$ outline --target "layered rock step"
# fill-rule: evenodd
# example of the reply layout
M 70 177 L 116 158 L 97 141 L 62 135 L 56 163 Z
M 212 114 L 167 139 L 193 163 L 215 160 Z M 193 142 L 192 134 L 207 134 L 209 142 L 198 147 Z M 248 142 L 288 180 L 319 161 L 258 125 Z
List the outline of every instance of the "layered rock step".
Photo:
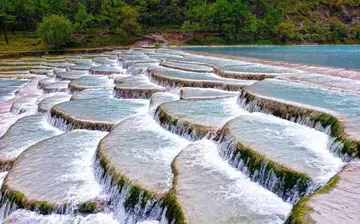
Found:
M 357 145 L 360 138 L 360 127 L 357 125 L 360 121 L 360 111 L 358 106 L 360 103 L 359 95 L 345 92 L 333 91 L 304 84 L 280 80 L 265 80 L 248 87 L 243 93 L 240 98 L 242 105 L 249 110 L 261 110 L 270 112 L 277 116 L 288 119 L 293 118 L 306 118 L 311 121 L 308 125 L 312 125 L 319 121 L 324 127 L 331 126 L 331 135 L 335 137 L 339 140 L 343 141 L 345 147 L 339 152 L 343 155 L 352 157 L 358 154 L 359 149 Z
M 70 81 L 68 80 L 64 80 L 66 81 L 56 81 L 51 83 L 45 84 L 42 88 L 45 94 L 46 93 L 61 92 L 65 92 L 69 89 L 68 88 Z
M 87 99 L 99 97 L 111 97 L 113 94 L 113 88 L 106 88 L 104 89 L 86 89 L 79 92 L 76 92 L 72 95 L 71 100 Z
M 83 64 L 79 63 L 80 64 L 77 64 L 73 66 L 70 67 L 71 70 L 88 71 L 93 67 L 93 64 L 87 63 Z
M 147 115 L 141 115 L 132 117 L 124 120 L 114 127 L 110 133 L 100 142 L 97 155 L 101 163 L 110 176 L 118 180 L 122 179 L 129 184 L 139 187 L 142 191 L 146 191 L 151 197 L 159 198 L 167 194 L 172 187 L 173 175 L 171 169 L 171 164 L 176 155 L 188 144 L 188 141 L 180 137 L 165 130 L 160 126 L 156 122 L 153 118 Z
M 332 90 L 336 90 L 348 92 L 353 93 L 360 93 L 360 81 L 358 80 L 343 78 L 334 76 L 330 76 L 318 74 L 309 74 L 303 73 L 305 74 L 292 74 L 284 75 L 277 77 L 280 79 L 288 80 L 313 85 L 319 87 L 327 88 Z
M 138 75 L 136 76 L 132 76 L 124 78 L 116 78 L 114 82 L 115 82 L 114 93 L 115 97 L 120 98 L 139 98 L 150 99 L 153 93 L 158 92 L 164 92 L 165 88 L 161 86 L 159 86 L 151 82 L 150 81 L 147 76 L 143 75 Z
M 46 115 L 42 114 L 37 114 L 24 117 L 15 122 L 0 139 L 0 162 L 2 169 L 6 169 L 10 168 L 15 159 L 26 149 L 32 145 L 50 137 L 60 134 L 62 132 L 47 123 L 46 119 Z
M 297 202 L 303 195 L 308 194 L 327 183 L 329 179 L 339 172 L 344 164 L 340 158 L 334 156 L 331 151 L 332 138 L 324 133 L 311 128 L 269 115 L 260 113 L 253 113 L 249 114 L 245 114 L 227 122 L 223 129 L 223 135 L 221 139 L 221 154 L 224 160 L 228 160 L 231 165 L 244 172 L 257 182 L 278 195 L 286 201 L 293 203 Z
M 189 72 L 172 69 L 159 66 L 148 68 L 150 80 L 165 87 L 192 87 L 215 88 L 219 88 L 219 89 L 236 91 L 246 86 L 253 84 L 256 81 L 250 80 L 244 80 L 230 79 L 222 78 L 213 73 L 205 73 Z
M 298 73 L 298 70 L 272 66 L 257 64 L 228 59 L 212 57 L 208 57 L 190 54 L 189 54 L 181 60 L 194 63 L 194 62 L 203 63 L 207 64 L 212 66 L 217 74 L 223 77 L 229 78 L 240 79 L 258 80 L 266 78 L 271 78 L 276 76 L 285 74 L 290 73 Z
M 111 80 L 107 77 L 99 75 L 90 75 L 88 76 L 84 76 L 74 80 L 69 83 L 69 87 L 71 92 L 75 92 L 80 91 L 87 89 L 101 89 L 113 87 L 113 81 Z
M 225 91 L 216 89 L 208 88 L 198 88 L 188 87 L 184 87 L 180 89 L 180 98 L 183 99 L 194 99 L 223 98 L 234 97 L 238 95 L 238 92 Z
M 55 105 L 64 102 L 69 101 L 71 97 L 71 95 L 63 93 L 54 93 L 56 94 L 47 97 L 40 101 L 40 102 L 38 105 L 38 112 L 40 112 L 44 113 L 50 111 L 50 109 Z
M 113 99 L 108 97 L 99 97 L 80 100 L 75 100 L 58 104 L 52 107 L 50 111 L 51 115 L 50 121 L 53 125 L 61 130 L 66 131 L 74 129 L 86 129 L 95 130 L 110 131 L 114 125 L 118 123 L 122 120 L 130 116 L 133 116 L 140 113 L 146 113 L 148 108 L 148 101 L 144 100 Z
M 240 223 L 283 223 L 291 209 L 291 205 L 283 201 L 277 196 L 264 188 L 253 182 L 245 175 L 230 166 L 218 154 L 217 146 L 212 142 L 208 140 L 201 140 L 190 145 L 181 152 L 176 158 L 173 164 L 175 176 L 174 197 L 181 209 L 184 217 L 183 223 Z
M 71 80 L 69 81 L 76 79 L 77 79 L 84 76 L 88 75 L 89 73 L 85 71 L 68 71 L 64 72 L 55 72 L 56 78 L 63 80 Z
M 94 131 L 78 130 L 73 131 L 44 140 L 28 148 L 19 156 L 6 177 L 1 191 L 2 195 L 2 201 L 7 200 L 11 201 L 20 207 L 32 210 L 37 209 L 40 213 L 47 214 L 53 212 L 62 213 L 66 213 L 70 211 L 89 212 L 94 212 L 101 209 L 103 198 L 101 194 L 101 187 L 95 179 L 93 166 L 94 158 L 98 142 L 104 137 L 106 133 Z
M 36 111 L 37 106 L 37 102 L 41 95 L 36 93 L 35 94 L 27 95 L 23 97 L 20 98 L 13 103 L 11 107 L 11 112 L 14 114 L 22 114 L 26 112 Z
M 100 65 L 102 66 L 91 67 L 90 72 L 92 74 L 105 75 L 118 74 L 122 73 L 121 70 L 120 70 L 115 67 L 107 65 Z
M 348 165 L 330 182 L 329 186 L 317 192 L 311 197 L 300 201 L 298 205 L 294 207 L 292 214 L 287 221 L 287 223 L 322 223 L 326 224 L 335 223 L 347 223 L 352 224 L 359 223 L 360 221 L 358 214 L 360 208 L 359 201 L 360 168 L 360 162 L 357 160 Z
M 226 98 L 224 99 L 190 100 L 181 100 L 164 103 L 158 106 L 156 110 L 155 117 L 163 127 L 189 139 L 198 139 L 205 136 L 212 137 L 218 137 L 223 126 L 227 121 L 231 119 L 247 112 L 237 106 L 235 102 L 236 98 Z
M 166 62 L 161 62 L 160 65 L 164 67 L 170 68 L 187 71 L 194 72 L 205 72 L 203 73 L 210 72 L 208 73 L 214 72 L 214 70 L 211 66 L 207 66 L 203 64 L 185 63 L 183 63 L 175 61 L 164 61 Z
M 167 92 L 157 92 L 153 94 L 152 95 L 150 101 L 150 109 L 155 109 L 161 104 L 167 102 L 179 100 L 179 96 L 175 94 Z

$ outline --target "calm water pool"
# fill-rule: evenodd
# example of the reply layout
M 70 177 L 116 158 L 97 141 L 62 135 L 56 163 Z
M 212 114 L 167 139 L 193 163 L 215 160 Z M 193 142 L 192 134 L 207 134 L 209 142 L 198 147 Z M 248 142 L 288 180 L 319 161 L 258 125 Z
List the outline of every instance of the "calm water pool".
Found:
M 236 56 L 241 56 L 259 58 L 274 60 L 293 62 L 317 65 L 331 67 L 339 67 L 349 69 L 360 69 L 360 45 L 338 45 L 334 46 L 326 45 L 320 46 L 248 46 L 226 47 L 192 47 L 182 48 L 185 50 L 197 51 L 201 52 L 222 54 Z

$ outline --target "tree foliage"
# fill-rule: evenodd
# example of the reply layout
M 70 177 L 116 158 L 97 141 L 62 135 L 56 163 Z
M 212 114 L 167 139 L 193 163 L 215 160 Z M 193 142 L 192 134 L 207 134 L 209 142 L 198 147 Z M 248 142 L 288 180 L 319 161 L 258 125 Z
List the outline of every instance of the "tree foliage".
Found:
M 37 31 L 39 35 L 43 40 L 46 44 L 52 47 L 58 48 L 66 46 L 67 44 L 71 42 L 73 38 L 74 28 L 73 24 L 65 17 L 56 15 L 52 15 L 48 17 L 45 17 L 43 21 L 39 26 Z
M 290 41 L 294 42 L 298 41 L 315 42 L 323 43 L 328 42 L 345 42 L 350 40 L 359 41 L 359 33 L 356 24 L 360 16 L 360 0 L 281 0 L 276 1 L 272 0 L 0 0 L 0 24 L 2 33 L 6 34 L 6 31 L 22 31 L 35 30 L 45 17 L 53 15 L 63 16 L 77 26 L 76 36 L 94 33 L 101 35 L 116 35 L 122 37 L 139 37 L 150 28 L 176 26 L 184 32 L 191 33 L 193 37 L 202 37 L 206 43 L 209 37 L 215 37 L 227 43 L 248 43 L 266 40 L 277 43 Z

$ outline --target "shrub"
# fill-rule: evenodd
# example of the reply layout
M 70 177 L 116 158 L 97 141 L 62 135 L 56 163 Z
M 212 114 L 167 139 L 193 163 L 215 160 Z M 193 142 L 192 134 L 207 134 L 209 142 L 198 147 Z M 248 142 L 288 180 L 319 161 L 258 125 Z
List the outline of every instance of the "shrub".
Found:
M 52 15 L 44 18 L 42 22 L 39 26 L 37 30 L 37 31 L 39 35 L 46 44 L 52 47 L 57 48 L 63 47 L 65 46 L 73 40 L 73 36 L 75 29 L 75 27 L 66 17 L 57 15 Z

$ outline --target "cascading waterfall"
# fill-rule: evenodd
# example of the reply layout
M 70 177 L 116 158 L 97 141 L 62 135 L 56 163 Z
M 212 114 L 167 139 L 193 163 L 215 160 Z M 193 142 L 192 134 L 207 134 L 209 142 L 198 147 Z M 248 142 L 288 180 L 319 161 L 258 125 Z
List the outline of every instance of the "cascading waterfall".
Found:
M 158 220 L 162 223 L 167 223 L 165 218 L 166 210 L 163 205 L 161 200 L 148 199 L 145 195 L 143 191 L 140 191 L 129 184 L 125 183 L 121 183 L 117 181 L 108 173 L 102 168 L 99 159 L 95 163 L 95 175 L 99 183 L 103 186 L 104 190 L 110 197 L 110 203 L 109 207 L 114 211 L 114 217 L 122 223 L 131 224 L 135 224 L 138 222 L 146 220 Z
M 329 136 L 330 139 L 328 147 L 329 151 L 333 153 L 336 156 L 341 158 L 344 162 L 348 162 L 352 160 L 353 159 L 353 155 L 349 155 L 346 153 L 342 153 L 341 150 L 342 150 L 344 146 L 342 142 L 337 140 L 336 138 L 331 136 L 331 126 L 324 127 L 321 122 L 315 122 L 308 117 L 303 116 L 295 117 L 294 117 L 287 115 L 285 119 L 298 124 L 313 128 L 318 131 L 322 132 Z M 243 91 L 239 96 L 237 100 L 237 102 L 241 108 L 242 108 L 250 112 L 258 112 L 268 114 L 272 114 L 271 112 L 261 108 L 258 103 L 257 100 L 250 101 L 244 96 L 247 94 Z
M 301 179 L 297 180 L 297 183 L 293 185 L 286 183 L 285 177 L 278 177 L 274 171 L 269 167 L 267 162 L 263 162 L 260 167 L 256 168 L 250 166 L 250 156 L 245 160 L 241 158 L 241 152 L 237 150 L 236 139 L 226 135 L 223 135 L 219 141 L 219 153 L 222 158 L 227 161 L 231 165 L 251 178 L 251 180 L 258 183 L 267 189 L 275 193 L 285 201 L 294 204 L 302 197 L 311 193 L 315 191 L 319 187 L 314 185 L 314 183 L 301 181 Z

